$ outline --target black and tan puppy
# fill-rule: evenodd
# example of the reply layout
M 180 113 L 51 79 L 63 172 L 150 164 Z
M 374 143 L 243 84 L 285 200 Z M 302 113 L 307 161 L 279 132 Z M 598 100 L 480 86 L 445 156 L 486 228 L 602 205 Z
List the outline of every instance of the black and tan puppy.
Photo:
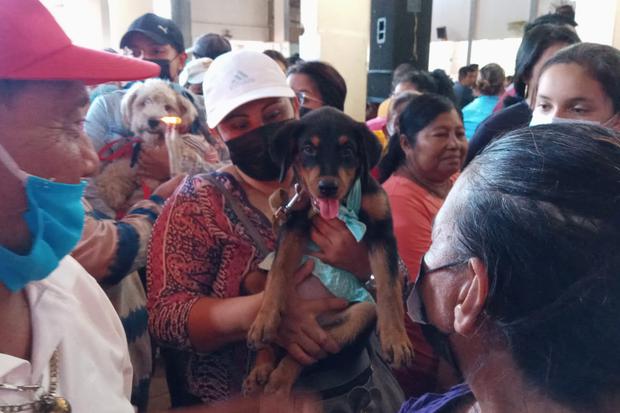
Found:
M 358 178 L 361 182 L 361 207 L 358 218 L 367 226 L 363 240 L 368 245 L 371 270 L 376 280 L 378 329 L 385 358 L 394 366 L 408 365 L 413 356 L 413 350 L 405 332 L 401 282 L 398 272 L 397 250 L 387 195 L 370 174 L 370 170 L 379 160 L 381 148 L 376 138 L 363 123 L 359 123 L 338 110 L 326 107 L 313 111 L 299 120 L 293 121 L 279 131 L 271 147 L 272 158 L 281 164 L 281 180 L 292 165 L 296 181 L 301 185 L 302 193 L 301 199 L 288 213 L 279 230 L 277 251 L 267 281 L 263 303 L 248 335 L 248 344 L 258 349 L 274 341 L 284 309 L 285 297 L 292 284 L 290 279 L 300 265 L 302 257 L 306 253 L 310 232 L 312 209 L 328 220 L 336 218 L 341 204 Z M 353 341 L 375 318 L 375 305 L 370 305 L 372 316 L 368 315 L 368 303 L 360 303 L 348 308 L 349 316 L 328 324 L 328 328 L 333 337 L 343 346 Z M 288 355 L 268 379 L 272 391 L 292 384 L 281 383 L 295 379 L 301 368 Z

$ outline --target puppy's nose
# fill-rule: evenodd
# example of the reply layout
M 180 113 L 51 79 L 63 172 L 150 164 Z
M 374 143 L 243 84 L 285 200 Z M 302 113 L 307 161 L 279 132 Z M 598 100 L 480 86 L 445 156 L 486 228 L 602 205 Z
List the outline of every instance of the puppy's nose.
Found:
M 335 196 L 338 190 L 338 181 L 331 179 L 321 179 L 318 184 L 319 193 L 323 197 L 331 197 Z
M 157 127 L 159 125 L 160 121 L 159 119 L 154 118 L 150 118 L 148 121 L 148 126 L 153 129 Z

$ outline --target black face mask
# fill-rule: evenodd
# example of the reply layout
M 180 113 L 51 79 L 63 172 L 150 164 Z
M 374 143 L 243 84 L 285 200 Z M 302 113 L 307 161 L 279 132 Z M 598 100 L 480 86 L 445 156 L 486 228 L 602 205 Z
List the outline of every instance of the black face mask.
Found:
M 166 59 L 145 59 L 143 60 L 148 61 L 157 64 L 160 68 L 160 73 L 158 77 L 165 80 L 171 80 L 170 65 L 170 61 Z
M 301 118 L 307 114 L 313 110 L 310 108 L 305 107 L 301 106 L 299 109 L 299 114 Z
M 248 176 L 259 181 L 274 181 L 278 179 L 280 174 L 280 166 L 273 161 L 269 153 L 269 147 L 277 132 L 289 120 L 281 122 L 271 123 L 258 128 L 238 137 L 226 142 L 232 163 Z

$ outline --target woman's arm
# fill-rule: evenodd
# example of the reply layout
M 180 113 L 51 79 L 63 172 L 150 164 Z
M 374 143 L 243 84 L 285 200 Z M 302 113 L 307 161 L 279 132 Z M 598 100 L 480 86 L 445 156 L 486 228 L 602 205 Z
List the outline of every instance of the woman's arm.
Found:
M 222 299 L 203 297 L 196 301 L 190 310 L 188 324 L 189 338 L 193 347 L 197 350 L 203 352 L 213 351 L 227 344 L 244 340 L 251 325 L 261 305 L 263 293 L 253 295 Z
M 184 176 L 179 176 L 164 183 L 154 190 L 152 198 L 140 201 L 133 205 L 124 217 L 119 220 L 109 218 L 92 207 L 89 202 L 83 199 L 86 215 L 81 240 L 71 254 L 99 283 L 111 285 L 118 283 L 126 276 L 146 264 L 146 252 L 153 225 L 161 211 L 164 200 L 168 198 L 180 183 Z
M 349 304 L 344 300 L 333 298 L 310 300 L 301 299 L 296 292 L 296 286 L 312 274 L 313 262 L 308 260 L 291 279 L 295 284 L 287 296 L 287 302 L 279 332 L 278 344 L 299 362 L 305 365 L 311 364 L 328 353 L 335 353 L 341 350 L 333 338 L 322 329 L 316 320 L 318 315 L 331 311 L 343 310 Z M 189 314 L 189 337 L 193 347 L 204 352 L 216 350 L 224 345 L 245 340 L 249 329 L 262 303 L 263 292 L 255 295 L 223 299 L 204 297 L 196 301 Z
M 427 211 L 419 201 L 414 199 L 414 193 L 409 197 L 398 195 L 390 195 L 390 201 L 394 225 L 394 230 L 397 241 L 398 251 L 399 255 L 406 265 L 409 273 L 409 281 L 414 283 L 418 274 L 421 261 L 423 256 L 430 246 L 431 240 L 432 220 Z
M 206 188 L 198 176 L 190 179 L 171 197 L 154 227 L 148 262 L 148 289 L 149 328 L 154 338 L 164 345 L 185 349 L 193 348 L 199 351 L 212 351 L 227 344 L 244 340 L 261 304 L 262 293 L 251 296 L 223 298 L 216 296 L 215 291 L 234 290 L 233 286 L 226 284 L 227 277 L 238 277 L 245 267 L 245 263 L 236 258 L 244 256 L 238 249 L 229 257 L 228 274 L 222 279 L 215 280 L 221 262 L 224 246 L 221 240 L 231 229 L 223 215 L 223 199 L 210 188 Z M 337 299 L 313 300 L 300 300 L 293 291 L 288 297 L 287 309 L 284 315 L 279 343 L 302 363 L 310 363 L 324 353 L 338 350 L 333 339 L 316 324 L 316 316 L 323 312 L 346 307 L 347 302 Z M 311 267 L 304 266 L 293 279 L 311 273 Z M 211 197 L 203 191 L 212 191 Z

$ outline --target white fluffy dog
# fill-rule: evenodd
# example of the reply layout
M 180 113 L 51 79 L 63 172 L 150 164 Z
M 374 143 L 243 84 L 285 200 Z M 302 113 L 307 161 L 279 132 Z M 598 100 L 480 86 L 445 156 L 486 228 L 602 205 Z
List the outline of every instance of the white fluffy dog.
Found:
M 168 83 L 159 79 L 150 79 L 142 83 L 136 83 L 128 91 L 123 98 L 121 105 L 124 126 L 140 139 L 142 147 L 165 145 L 166 126 L 160 119 L 166 116 L 177 116 L 183 120 L 179 128 L 179 139 L 175 140 L 176 144 L 174 150 L 168 149 L 170 153 L 178 154 L 176 159 L 170 159 L 172 170 L 190 173 L 193 165 L 199 169 L 208 161 L 218 161 L 212 157 L 215 152 L 202 135 L 191 135 L 186 132 L 199 114 L 193 104 L 181 94 L 172 89 Z M 143 183 L 137 175 L 136 168 L 132 167 L 130 157 L 122 157 L 104 165 L 100 173 L 95 179 L 98 194 L 107 205 L 118 212 L 126 209 L 143 196 L 141 187 Z M 156 186 L 158 182 L 143 182 L 152 189 Z

